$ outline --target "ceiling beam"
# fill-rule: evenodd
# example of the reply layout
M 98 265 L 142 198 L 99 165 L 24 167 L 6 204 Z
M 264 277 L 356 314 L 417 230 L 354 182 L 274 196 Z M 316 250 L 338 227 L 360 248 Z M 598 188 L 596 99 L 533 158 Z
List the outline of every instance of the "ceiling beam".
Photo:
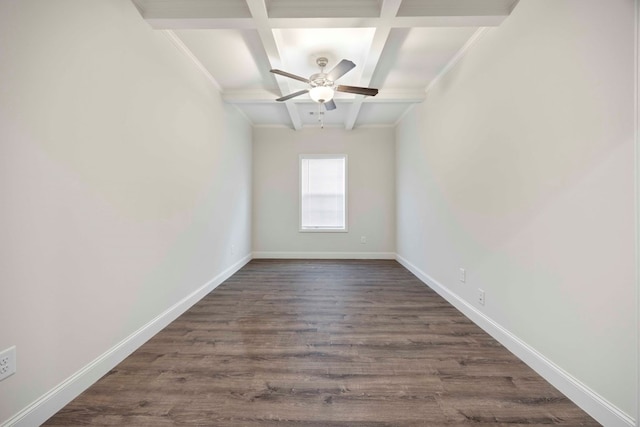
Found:
M 379 60 L 387 41 L 392 28 L 391 23 L 396 16 L 402 2 L 402 0 L 383 0 L 380 12 L 381 23 L 376 29 L 368 55 L 363 67 L 364 68 L 361 79 L 360 85 L 365 87 L 369 86 Z M 363 101 L 363 96 L 358 96 L 352 106 L 346 118 L 345 125 L 345 130 L 352 130 L 357 120 Z
M 365 103 L 373 102 L 380 103 L 418 103 L 424 101 L 427 93 L 422 89 L 414 90 L 381 90 L 376 97 L 371 97 L 359 98 L 359 100 Z M 233 104 L 273 103 L 278 96 L 267 90 L 239 90 L 237 91 L 226 91 L 222 93 L 223 100 L 228 103 Z M 334 98 L 337 102 L 346 103 L 353 103 L 357 99 L 354 97 L 343 97 L 339 94 Z M 293 103 L 300 104 L 310 104 L 315 103 L 308 97 L 300 97 L 292 100 Z
M 509 15 L 520 0 L 404 0 L 396 16 L 477 16 L 500 15 Z
M 262 44 L 272 69 L 275 68 L 282 68 L 281 63 L 281 56 L 271 28 L 269 25 L 266 5 L 265 0 L 245 0 L 255 24 Z M 302 127 L 302 120 L 293 102 L 290 101 L 285 103 L 292 125 L 295 130 L 300 130 Z M 289 94 L 291 91 L 287 82 L 284 77 L 279 76 L 275 76 L 280 91 L 283 96 Z

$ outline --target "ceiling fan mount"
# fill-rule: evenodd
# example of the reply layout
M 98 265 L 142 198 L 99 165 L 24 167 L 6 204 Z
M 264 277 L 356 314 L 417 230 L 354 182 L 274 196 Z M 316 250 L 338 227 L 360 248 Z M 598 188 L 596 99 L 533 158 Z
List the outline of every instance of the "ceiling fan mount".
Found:
M 379 89 L 339 85 L 336 88 L 334 82 L 356 66 L 352 61 L 344 59 L 337 64 L 331 71 L 325 74 L 324 69 L 328 63 L 327 57 L 318 57 L 315 62 L 320 68 L 320 72 L 311 75 L 308 79 L 300 76 L 276 69 L 269 70 L 273 73 L 304 82 L 309 84 L 310 88 L 298 91 L 275 100 L 281 102 L 308 93 L 313 101 L 323 104 L 327 110 L 332 110 L 336 108 L 336 104 L 333 100 L 334 91 L 372 96 L 377 95 Z
M 319 57 L 316 59 L 316 63 L 322 70 L 328 63 L 328 59 L 325 57 Z

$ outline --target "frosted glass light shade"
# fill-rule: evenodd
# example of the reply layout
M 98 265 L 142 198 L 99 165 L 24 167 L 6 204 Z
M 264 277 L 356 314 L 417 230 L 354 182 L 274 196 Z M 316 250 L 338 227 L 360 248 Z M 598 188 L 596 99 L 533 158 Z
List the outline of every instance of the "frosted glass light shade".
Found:
M 312 100 L 319 103 L 324 103 L 329 101 L 333 99 L 334 94 L 334 90 L 330 87 L 322 86 L 318 86 L 313 88 L 308 92 Z

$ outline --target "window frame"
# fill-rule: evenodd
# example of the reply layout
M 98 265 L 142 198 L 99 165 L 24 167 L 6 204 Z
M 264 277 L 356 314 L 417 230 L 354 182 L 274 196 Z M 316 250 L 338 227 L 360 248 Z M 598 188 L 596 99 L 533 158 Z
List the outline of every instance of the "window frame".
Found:
M 302 233 L 348 233 L 348 158 L 347 154 L 299 154 L 298 171 L 299 177 L 298 181 L 299 185 L 298 191 L 299 201 L 298 205 L 299 209 L 298 222 L 298 231 Z M 302 190 L 303 186 L 302 179 L 302 165 L 305 159 L 344 159 L 344 228 L 304 228 L 302 225 Z

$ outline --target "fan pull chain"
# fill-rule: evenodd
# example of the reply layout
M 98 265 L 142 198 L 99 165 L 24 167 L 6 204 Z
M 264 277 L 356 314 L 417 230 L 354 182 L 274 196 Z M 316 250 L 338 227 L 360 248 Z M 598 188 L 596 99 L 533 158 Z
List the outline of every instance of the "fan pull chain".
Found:
M 318 103 L 318 120 L 320 124 L 321 129 L 325 128 L 324 127 L 324 116 L 323 105 L 322 103 Z

